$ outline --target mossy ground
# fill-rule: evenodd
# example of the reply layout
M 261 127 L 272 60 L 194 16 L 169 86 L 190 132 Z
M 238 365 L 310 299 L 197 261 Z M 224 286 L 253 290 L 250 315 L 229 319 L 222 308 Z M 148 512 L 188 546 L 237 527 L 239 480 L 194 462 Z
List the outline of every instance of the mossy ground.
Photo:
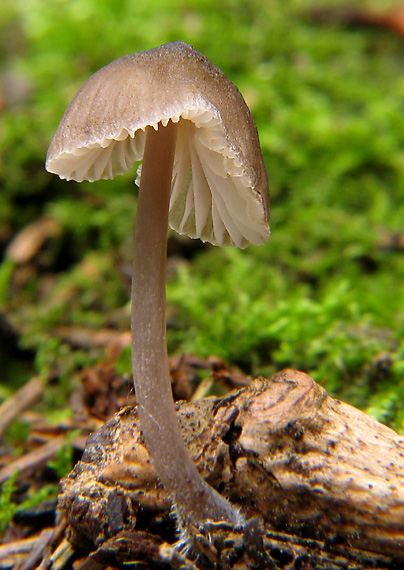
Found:
M 251 108 L 257 123 L 270 182 L 272 236 L 266 245 L 240 251 L 172 241 L 168 295 L 169 352 L 219 356 L 253 374 L 269 374 L 288 366 L 306 371 L 331 392 L 404 432 L 404 230 L 404 39 L 386 28 L 346 26 L 338 17 L 326 22 L 312 18 L 312 1 L 228 0 L 218 3 L 210 0 L 135 2 L 108 0 L 17 0 L 0 6 L 0 86 L 2 114 L 0 128 L 0 293 L 1 311 L 17 334 L 18 344 L 7 334 L 0 350 L 1 395 L 5 398 L 35 373 L 59 379 L 49 385 L 41 410 L 51 415 L 66 409 L 71 386 L 81 369 L 103 358 L 104 347 L 79 348 L 60 334 L 60 327 L 85 329 L 90 335 L 102 329 L 128 331 L 132 232 L 136 207 L 133 171 L 113 181 L 77 184 L 64 182 L 43 170 L 47 147 L 65 108 L 86 77 L 116 57 L 174 40 L 188 41 L 205 54 L 237 84 Z M 25 265 L 15 265 L 9 259 L 6 248 L 20 230 L 44 216 L 52 218 L 58 229 Z M 116 364 L 120 372 L 130 374 L 129 349 L 122 351 Z M 369 7 L 388 10 L 394 3 L 372 1 Z M 340 9 L 343 2 L 326 2 Z M 349 2 L 350 6 L 362 7 L 362 2 Z

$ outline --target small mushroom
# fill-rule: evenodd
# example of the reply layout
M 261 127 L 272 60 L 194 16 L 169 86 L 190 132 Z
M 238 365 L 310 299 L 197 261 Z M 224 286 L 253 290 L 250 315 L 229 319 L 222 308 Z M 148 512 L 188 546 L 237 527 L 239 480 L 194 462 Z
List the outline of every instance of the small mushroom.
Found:
M 131 318 L 133 373 L 140 420 L 145 442 L 159 477 L 172 496 L 180 520 L 184 526 L 198 526 L 209 520 L 237 523 L 242 519 L 238 510 L 201 478 L 188 454 L 181 437 L 173 401 L 166 346 L 165 281 L 168 224 L 180 233 L 219 245 L 246 246 L 250 243 L 261 244 L 269 238 L 269 198 L 267 177 L 254 120 L 239 90 L 222 72 L 200 53 L 185 43 L 173 42 L 151 50 L 121 57 L 98 71 L 85 82 L 67 109 L 48 150 L 46 169 L 64 179 L 75 181 L 109 179 L 130 169 L 135 162 L 144 159 L 138 175 L 139 194 L 135 234 Z

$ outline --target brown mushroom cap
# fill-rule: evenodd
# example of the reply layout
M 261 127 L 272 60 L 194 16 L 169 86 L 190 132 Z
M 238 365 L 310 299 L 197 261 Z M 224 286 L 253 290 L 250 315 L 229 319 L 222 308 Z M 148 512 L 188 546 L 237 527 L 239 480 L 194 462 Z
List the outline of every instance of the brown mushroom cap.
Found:
M 157 128 L 160 122 L 164 127 L 170 119 L 179 126 L 173 173 L 169 222 L 171 227 L 180 233 L 219 245 L 233 245 L 244 248 L 249 243 L 262 244 L 269 238 L 269 198 L 267 176 L 260 148 L 257 130 L 251 114 L 237 87 L 203 55 L 185 43 L 173 42 L 151 50 L 121 57 L 98 71 L 87 80 L 72 101 L 65 113 L 48 150 L 46 165 L 47 170 L 69 180 L 94 180 L 111 178 L 128 170 L 143 157 L 146 126 Z

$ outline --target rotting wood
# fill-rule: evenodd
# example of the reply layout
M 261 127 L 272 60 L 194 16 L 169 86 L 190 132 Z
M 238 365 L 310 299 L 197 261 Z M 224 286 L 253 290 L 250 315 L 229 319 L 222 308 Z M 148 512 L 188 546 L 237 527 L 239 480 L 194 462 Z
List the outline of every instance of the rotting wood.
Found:
M 288 534 L 291 538 L 283 542 L 283 552 L 292 559 L 283 568 L 292 568 L 298 552 L 304 551 L 306 557 L 317 555 L 317 566 L 304 565 L 300 568 L 322 567 L 343 568 L 394 568 L 404 563 L 404 438 L 353 407 L 332 398 L 306 374 L 287 369 L 269 379 L 257 378 L 247 387 L 221 398 L 210 398 L 177 406 L 181 429 L 189 450 L 203 477 L 241 509 L 247 520 L 256 517 L 263 530 L 264 546 L 267 551 L 275 548 L 270 542 Z M 137 425 L 136 409 L 128 407 L 118 413 L 89 438 L 83 459 L 62 482 L 58 509 L 68 518 L 72 543 L 96 550 L 123 534 L 158 530 L 168 519 L 170 500 L 157 480 Z M 228 544 L 229 531 L 209 533 L 211 543 Z M 245 531 L 235 529 L 239 541 Z M 236 563 L 227 566 L 223 563 L 222 568 L 239 568 Z

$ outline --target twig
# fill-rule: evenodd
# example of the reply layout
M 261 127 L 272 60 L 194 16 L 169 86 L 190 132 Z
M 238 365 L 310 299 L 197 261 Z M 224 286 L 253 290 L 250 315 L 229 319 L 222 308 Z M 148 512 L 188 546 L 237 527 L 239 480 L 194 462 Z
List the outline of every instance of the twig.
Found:
M 40 537 L 42 537 L 43 534 L 53 532 L 48 529 L 42 531 L 39 538 L 37 535 L 33 537 L 11 542 L 0 546 L 0 570 L 18 569 L 32 549 L 35 549 Z
M 12 570 L 33 570 L 41 560 L 43 557 L 46 549 L 50 544 L 54 535 L 54 529 L 46 529 L 42 531 L 30 550 L 27 557 L 22 561 L 14 566 Z
M 0 407 L 0 437 L 2 437 L 6 429 L 15 418 L 24 411 L 29 408 L 40 399 L 44 391 L 44 381 L 38 377 L 35 376 L 12 396 L 5 401 Z
M 84 327 L 78 327 L 58 326 L 53 329 L 53 333 L 64 341 L 75 347 L 86 349 L 104 347 L 112 343 L 116 345 L 121 349 L 130 344 L 130 335 L 129 331 L 123 332 L 111 329 L 103 329 L 95 331 Z
M 54 456 L 58 449 L 62 446 L 66 439 L 65 435 L 59 436 L 37 449 L 19 458 L 0 470 L 0 484 L 3 484 L 16 470 L 21 474 L 38 467 L 44 464 Z

